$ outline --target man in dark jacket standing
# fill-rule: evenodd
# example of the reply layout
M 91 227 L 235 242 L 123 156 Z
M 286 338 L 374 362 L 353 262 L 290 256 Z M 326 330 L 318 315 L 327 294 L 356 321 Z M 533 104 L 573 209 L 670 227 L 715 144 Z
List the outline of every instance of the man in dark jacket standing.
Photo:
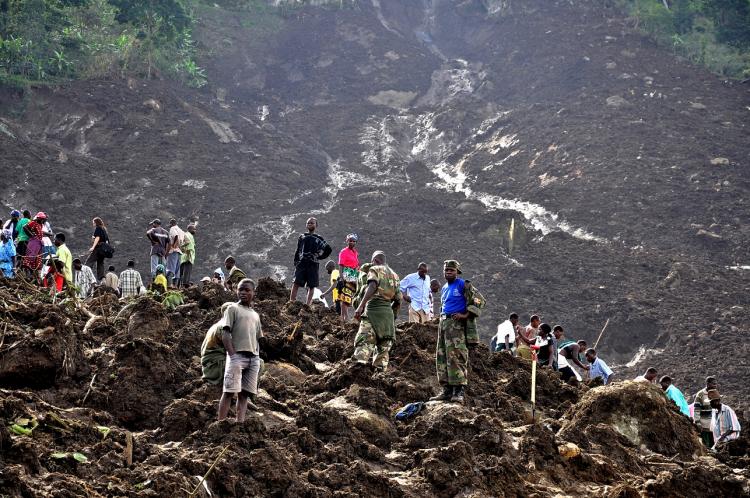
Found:
M 332 248 L 328 245 L 324 239 L 315 233 L 318 224 L 316 218 L 310 217 L 306 223 L 308 233 L 300 235 L 294 257 L 295 273 L 293 285 L 291 290 L 290 301 L 295 301 L 297 297 L 299 286 L 306 286 L 308 287 L 306 303 L 311 304 L 315 288 L 319 286 L 319 260 L 327 258 L 332 253 Z

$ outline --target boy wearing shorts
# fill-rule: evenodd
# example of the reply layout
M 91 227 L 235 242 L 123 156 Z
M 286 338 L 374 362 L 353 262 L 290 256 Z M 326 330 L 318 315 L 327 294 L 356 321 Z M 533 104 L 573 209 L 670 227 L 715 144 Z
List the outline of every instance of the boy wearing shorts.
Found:
M 228 354 L 224 374 L 223 391 L 218 410 L 218 420 L 224 420 L 228 415 L 233 395 L 237 393 L 237 422 L 244 422 L 249 399 L 254 410 L 258 408 L 251 402 L 257 394 L 258 377 L 260 368 L 259 345 L 259 340 L 262 335 L 261 323 L 258 313 L 252 309 L 252 302 L 254 298 L 255 284 L 251 279 L 245 278 L 239 282 L 237 293 L 240 301 L 227 307 L 223 317 L 224 324 L 222 336 L 222 342 Z

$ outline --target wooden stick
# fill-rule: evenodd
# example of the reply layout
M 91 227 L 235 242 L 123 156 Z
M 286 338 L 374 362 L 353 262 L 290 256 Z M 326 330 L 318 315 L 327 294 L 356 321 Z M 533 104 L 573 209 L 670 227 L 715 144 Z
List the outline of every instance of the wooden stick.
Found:
M 200 487 L 205 481 L 210 473 L 217 464 L 219 460 L 228 449 L 230 445 L 227 445 L 219 454 L 216 459 L 209 468 L 205 475 L 201 479 L 196 487 L 190 494 L 187 498 L 192 498 L 196 494 Z
M 604 332 L 607 327 L 610 320 L 609 318 L 608 318 L 605 323 L 605 324 L 600 333 L 595 343 L 594 344 L 593 349 L 596 349 L 601 339 Z
M 126 431 L 126 445 L 124 453 L 126 464 L 128 467 L 132 466 L 133 460 L 133 437 L 131 431 Z
M 81 402 L 81 406 L 83 406 L 92 389 L 93 389 L 93 385 L 97 375 L 98 374 L 94 374 L 90 382 L 89 387 L 82 401 Z

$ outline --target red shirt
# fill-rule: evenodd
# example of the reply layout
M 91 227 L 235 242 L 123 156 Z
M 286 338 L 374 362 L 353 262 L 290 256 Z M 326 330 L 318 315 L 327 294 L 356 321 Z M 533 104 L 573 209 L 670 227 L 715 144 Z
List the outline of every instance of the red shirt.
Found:
M 359 266 L 358 253 L 356 249 L 350 249 L 348 246 L 340 251 L 339 256 L 338 262 L 339 266 L 353 268 L 358 268 Z

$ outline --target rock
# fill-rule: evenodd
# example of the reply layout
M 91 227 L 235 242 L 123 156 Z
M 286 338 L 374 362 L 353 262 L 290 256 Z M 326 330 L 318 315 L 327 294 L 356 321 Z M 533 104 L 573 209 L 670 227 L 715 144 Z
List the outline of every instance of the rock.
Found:
M 691 102 L 690 104 L 690 108 L 692 109 L 701 110 L 705 110 L 706 108 L 706 106 L 704 104 L 696 102 Z
M 606 99 L 607 106 L 612 107 L 618 108 L 620 107 L 629 105 L 629 102 L 622 97 L 617 95 L 611 96 Z
M 144 100 L 143 105 L 148 108 L 155 111 L 161 111 L 162 109 L 162 105 L 157 100 L 153 99 L 149 99 L 145 101 Z
M 609 62 L 605 64 L 606 69 L 612 70 L 617 68 L 617 66 L 616 62 Z
M 697 236 L 708 240 L 722 241 L 723 237 L 720 235 L 710 231 L 703 229 L 699 229 L 696 233 Z
M 720 157 L 715 157 L 717 158 L 713 158 L 710 162 L 711 165 L 717 165 L 715 166 L 722 165 L 729 165 L 730 162 L 728 158 Z
M 270 362 L 266 364 L 267 373 L 272 377 L 282 382 L 287 385 L 301 386 L 307 378 L 307 375 L 294 365 L 286 362 Z

